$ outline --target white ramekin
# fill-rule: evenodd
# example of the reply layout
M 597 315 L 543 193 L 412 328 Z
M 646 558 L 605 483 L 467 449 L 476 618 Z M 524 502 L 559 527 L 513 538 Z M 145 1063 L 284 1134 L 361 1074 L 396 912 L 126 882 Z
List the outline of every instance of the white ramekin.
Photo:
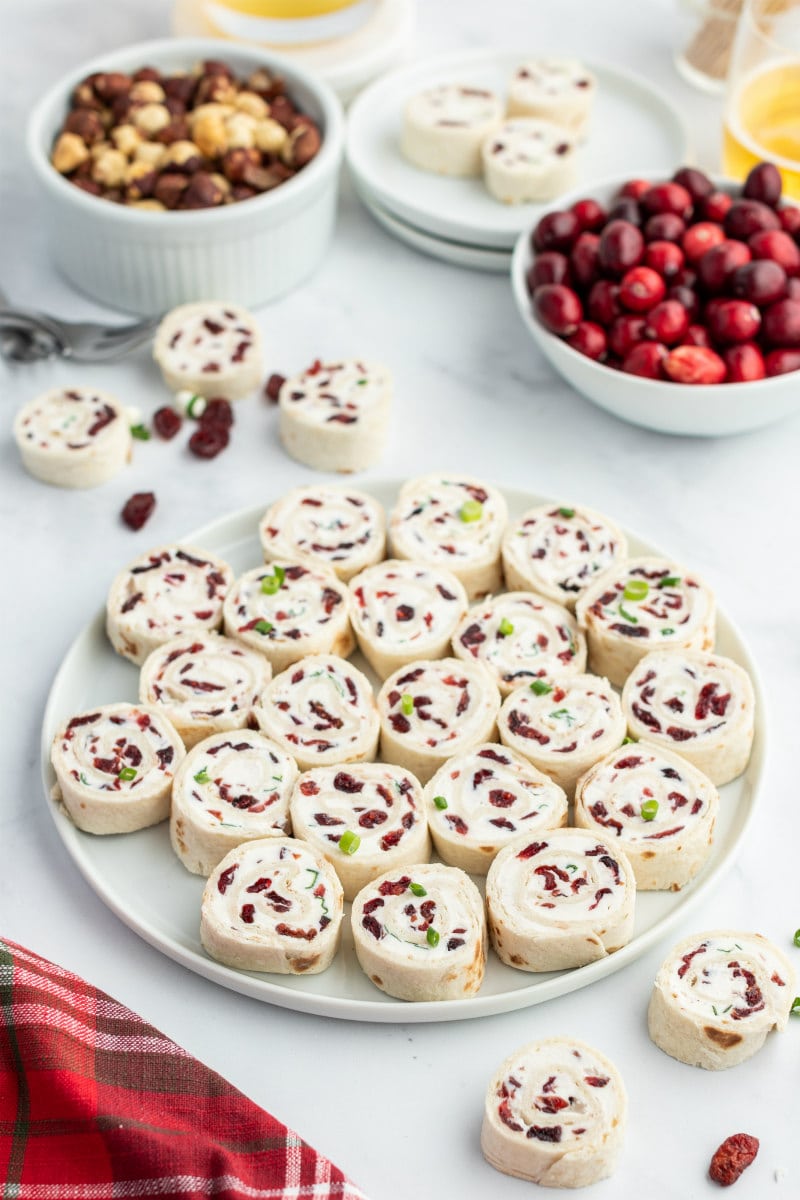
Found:
M 28 152 L 45 195 L 47 224 L 54 261 L 67 278 L 80 289 L 108 306 L 142 314 L 154 314 L 192 300 L 222 299 L 252 307 L 263 304 L 293 288 L 311 274 L 327 249 L 335 218 L 338 176 L 342 157 L 344 120 L 340 103 L 327 85 L 280 55 L 210 39 L 167 39 L 142 43 L 98 56 L 55 84 L 31 112 L 27 133 Z M 264 195 L 216 209 L 156 212 L 122 206 L 85 193 L 60 175 L 48 160 L 75 85 L 92 72 L 111 70 L 130 72 L 148 64 L 162 70 L 188 69 L 204 59 L 223 59 L 239 77 L 261 66 L 284 79 L 293 102 L 319 125 L 323 143 L 317 156 L 295 176 Z

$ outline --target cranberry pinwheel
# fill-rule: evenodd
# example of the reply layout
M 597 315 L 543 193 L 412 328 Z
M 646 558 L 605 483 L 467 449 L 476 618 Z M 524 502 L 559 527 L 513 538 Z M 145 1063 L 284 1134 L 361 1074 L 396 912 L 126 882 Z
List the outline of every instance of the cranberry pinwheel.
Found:
M 56 388 L 26 404 L 17 414 L 14 424 L 14 434 L 25 468 L 35 477 L 56 486 L 76 488 L 92 487 L 104 483 L 118 473 L 130 458 L 132 441 L 129 423 L 122 405 L 113 396 L 85 387 Z
M 507 110 L 509 115 L 535 117 L 553 121 L 580 136 L 586 132 L 596 91 L 596 79 L 578 59 L 542 59 L 524 61 L 515 71 L 509 84 Z
M 421 658 L 436 659 L 449 653 L 451 639 L 458 623 L 467 612 L 468 602 L 464 587 L 452 572 L 440 567 L 429 567 L 398 559 L 390 559 L 368 568 L 350 580 L 350 617 L 360 650 L 381 679 L 413 660 Z
M 152 651 L 165 642 L 185 632 L 216 630 L 222 625 L 224 599 L 233 580 L 233 571 L 227 563 L 206 551 L 187 546 L 165 544 L 137 557 L 115 576 L 109 591 L 106 607 L 106 632 L 116 652 L 140 665 Z
M 598 760 L 621 744 L 626 728 L 619 699 L 607 680 L 593 675 L 558 676 L 552 683 L 540 678 L 512 692 L 505 701 L 497 718 L 501 741 L 521 754 L 562 787 L 571 799 L 579 777 Z
M 313 486 L 292 489 L 270 507 L 261 520 L 259 531 L 265 562 L 291 562 L 312 560 L 316 565 L 331 569 L 345 582 L 364 568 L 382 559 L 385 547 L 385 514 L 379 503 L 364 492 L 332 486 Z
M 362 970 L 378 988 L 397 999 L 412 1001 L 438 1001 L 468 997 L 478 992 L 484 976 L 486 956 L 486 928 L 483 902 L 479 890 L 462 870 L 433 862 L 387 872 L 365 886 L 356 897 L 352 907 L 351 920 L 355 952 Z
M 715 601 L 712 593 L 697 575 L 666 559 L 644 557 L 629 559 L 602 576 L 577 602 L 576 615 L 588 638 L 590 670 L 606 677 L 616 686 L 621 687 L 640 659 L 654 649 L 677 650 L 693 649 L 712 650 L 715 637 Z
M 581 829 L 563 828 L 540 832 L 535 838 L 517 837 L 498 854 L 488 872 L 486 887 L 487 912 L 491 942 L 499 958 L 508 965 L 530 972 L 546 972 L 578 967 L 603 958 L 625 945 L 633 935 L 636 886 L 633 871 L 627 858 L 610 840 Z
M 421 786 L 411 774 L 396 766 L 380 763 L 351 763 L 346 769 L 338 765 L 316 768 L 303 774 L 294 786 L 290 809 L 294 835 L 308 842 L 332 864 L 343 886 L 345 900 L 351 901 L 362 887 L 385 871 L 428 861 L 431 847 Z
M 153 356 L 161 371 L 167 386 L 174 392 L 186 390 L 205 397 L 222 396 L 232 400 L 244 397 L 258 388 L 263 372 L 261 334 L 253 316 L 241 307 L 212 301 L 184 304 L 169 312 L 162 321 L 155 335 Z
M 387 678 L 377 697 L 381 731 L 381 751 L 383 759 L 402 765 L 424 783 L 451 757 L 480 743 L 495 740 L 497 715 L 500 705 L 500 696 L 491 675 L 481 663 L 450 658 L 421 660 L 408 664 Z
M 347 472 L 363 470 L 377 462 L 383 452 L 387 436 L 392 397 L 392 380 L 387 370 L 381 366 L 357 359 L 347 359 L 328 363 L 317 360 L 304 371 L 285 380 L 278 394 L 280 439 L 292 457 L 316 470 Z
M 622 746 L 598 762 L 578 782 L 575 798 L 575 824 L 611 841 L 627 855 L 635 872 L 637 888 L 641 890 L 680 890 L 699 872 L 710 854 L 720 797 L 711 781 L 679 755 L 646 742 Z
M 298 773 L 295 761 L 270 740 L 250 729 L 213 734 L 193 747 L 177 771 L 173 785 L 170 818 L 170 834 L 173 850 L 186 868 L 193 873 L 207 876 L 228 852 L 243 842 L 271 836 L 284 836 L 289 830 L 289 800 Z
M 658 971 L 648 1010 L 648 1026 L 651 1038 L 665 1053 L 687 1064 L 715 1071 L 736 1065 L 753 1056 L 762 1047 L 770 1030 L 784 1030 L 794 1003 L 796 985 L 795 970 L 784 954 L 764 937 L 756 933 L 725 930 L 692 935 L 673 948 Z
M 188 748 L 214 732 L 242 729 L 247 726 L 259 696 L 272 673 L 268 660 L 238 642 L 214 633 L 191 633 L 175 638 L 154 650 L 145 661 L 140 672 L 140 698 L 144 702 L 153 704 L 171 720 Z
M 308 657 L 275 677 L 262 694 L 254 714 L 260 729 L 293 756 L 303 771 L 315 766 L 372 760 L 376 755 L 379 733 L 379 720 L 371 687 L 365 676 L 345 660 L 332 655 L 319 655 Z
M 308 655 L 330 653 L 344 658 L 351 653 L 355 645 L 348 614 L 347 590 L 332 572 L 309 564 L 272 562 L 268 565 L 247 572 L 232 584 L 224 605 L 225 633 L 266 655 L 276 674 Z
M 482 161 L 484 181 L 490 194 L 505 204 L 519 204 L 552 200 L 572 187 L 576 179 L 576 141 L 568 130 L 555 122 L 527 116 L 507 117 L 485 141 L 482 148 Z
M 498 490 L 470 476 L 432 474 L 407 481 L 401 489 L 390 517 L 390 540 L 393 556 L 421 564 L 448 569 L 461 580 L 470 599 L 498 590 L 502 584 L 500 548 L 507 519 L 507 502 Z
M 644 657 L 626 681 L 621 697 L 630 735 L 673 749 L 709 777 L 714 784 L 721 786 L 741 774 L 748 764 L 754 733 L 755 698 L 751 680 L 743 668 L 728 658 L 700 651 L 656 651 Z
M 502 121 L 503 109 L 499 97 L 489 90 L 455 83 L 442 83 L 411 96 L 404 107 L 401 141 L 402 154 L 414 165 L 441 175 L 461 177 L 478 176 L 481 172 L 481 148 L 484 141 Z
M 51 749 L 51 761 L 58 781 L 53 795 L 59 796 L 75 824 L 86 832 L 97 834 L 127 833 L 158 823 L 169 816 L 172 780 L 186 752 L 176 730 L 161 712 L 150 706 L 119 703 L 100 707 L 72 717 L 55 734 Z
M 315 974 L 327 969 L 338 950 L 344 906 L 341 885 L 332 867 L 306 844 L 291 838 L 269 838 L 244 843 L 227 854 L 209 877 L 203 893 L 200 930 L 201 942 L 210 956 L 235 969 L 284 974 Z
M 622 1147 L 627 1113 L 627 1097 L 619 1072 L 605 1056 L 584 1043 L 567 1037 L 546 1039 L 526 1045 L 506 1059 L 488 1085 L 480 1144 L 486 1160 L 500 1171 L 547 1187 L 584 1187 L 612 1175 Z
M 485 743 L 451 758 L 436 773 L 424 789 L 430 830 L 437 853 L 446 863 L 476 874 L 486 874 L 495 856 L 509 841 L 523 834 L 534 836 L 567 823 L 567 799 L 562 789 L 515 751 L 493 743 Z

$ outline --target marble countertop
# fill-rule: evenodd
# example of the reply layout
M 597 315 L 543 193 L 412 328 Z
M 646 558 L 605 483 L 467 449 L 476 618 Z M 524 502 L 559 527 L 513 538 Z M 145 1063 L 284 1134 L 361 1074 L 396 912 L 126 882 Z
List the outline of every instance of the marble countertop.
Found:
M 182 440 L 140 447 L 126 472 L 94 492 L 56 492 L 24 474 L 11 435 L 11 417 L 21 402 L 52 385 L 78 383 L 107 388 L 148 414 L 165 401 L 162 384 L 145 352 L 110 368 L 50 365 L 0 370 L 5 419 L 0 444 L 0 508 L 6 576 L 3 676 L 14 681 L 14 703 L 6 706 L 2 756 L 0 931 L 89 978 L 136 1010 L 330 1155 L 374 1200 L 515 1199 L 531 1194 L 530 1185 L 495 1173 L 481 1157 L 478 1141 L 485 1085 L 502 1058 L 529 1039 L 565 1033 L 597 1045 L 619 1066 L 631 1096 L 626 1148 L 615 1181 L 595 1187 L 597 1195 L 700 1198 L 716 1193 L 705 1172 L 720 1140 L 739 1129 L 762 1138 L 760 1157 L 737 1185 L 737 1198 L 800 1195 L 800 1142 L 795 1133 L 800 1021 L 734 1072 L 702 1073 L 665 1057 L 647 1038 L 645 1015 L 652 979 L 673 937 L 593 987 L 520 1012 L 455 1023 L 377 1025 L 298 1014 L 229 992 L 185 970 L 139 938 L 104 906 L 65 853 L 43 799 L 38 765 L 42 710 L 57 667 L 75 634 L 100 607 L 113 571 L 148 545 L 172 540 L 221 513 L 266 502 L 314 475 L 285 456 L 278 443 L 274 410 L 257 399 L 240 404 L 231 449 L 210 464 L 189 458 Z M 345 182 L 334 244 L 317 275 L 296 293 L 260 312 L 270 370 L 298 369 L 312 356 L 364 354 L 387 362 L 395 377 L 396 399 L 391 445 L 380 466 L 358 477 L 358 485 L 450 466 L 511 486 L 592 504 L 705 575 L 753 648 L 768 701 L 769 758 L 758 814 L 732 870 L 673 934 L 728 927 L 760 930 L 800 960 L 790 941 L 800 919 L 797 865 L 800 830 L 795 774 L 800 558 L 796 550 L 798 419 L 735 439 L 697 440 L 661 436 L 620 423 L 569 390 L 536 353 L 516 313 L 507 281 L 425 258 L 394 240 L 372 221 Z M 48 260 L 39 198 L 25 160 L 22 131 L 29 106 L 53 77 L 104 49 L 168 32 L 165 2 L 157 0 L 102 5 L 85 0 L 31 0 L 6 12 L 0 56 L 5 98 L 0 114 L 2 286 L 15 300 L 77 316 L 98 311 L 57 277 Z M 672 1 L 498 0 L 429 1 L 419 7 L 417 54 L 492 43 L 560 50 L 633 68 L 662 87 L 691 122 L 699 164 L 717 169 L 721 104 L 690 89 L 671 66 L 677 10 Z M 159 507 L 145 530 L 135 536 L 117 520 L 124 499 L 137 490 L 156 490 Z

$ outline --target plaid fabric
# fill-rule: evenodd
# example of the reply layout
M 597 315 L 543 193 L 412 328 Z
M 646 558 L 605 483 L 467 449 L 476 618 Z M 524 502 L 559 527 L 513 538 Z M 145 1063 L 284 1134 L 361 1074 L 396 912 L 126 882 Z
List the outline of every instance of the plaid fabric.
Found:
M 117 1200 L 121 1198 L 264 1200 L 367 1200 L 332 1163 L 317 1153 L 290 1130 L 138 1016 L 75 975 L 9 941 L 0 941 L 0 1179 L 5 1179 L 2 1200 Z

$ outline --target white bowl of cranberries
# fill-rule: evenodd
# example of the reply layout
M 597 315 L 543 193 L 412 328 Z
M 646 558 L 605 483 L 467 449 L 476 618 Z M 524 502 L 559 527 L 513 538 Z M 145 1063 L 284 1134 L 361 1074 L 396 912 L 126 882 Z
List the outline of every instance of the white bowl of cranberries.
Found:
M 711 178 L 695 168 L 682 167 L 669 179 L 614 179 L 566 196 L 516 243 L 511 276 L 516 302 L 527 328 L 551 365 L 586 397 L 624 420 L 663 432 L 701 436 L 739 433 L 771 423 L 800 410 L 800 209 L 781 197 L 781 177 L 775 165 L 763 162 L 754 167 L 744 184 Z

